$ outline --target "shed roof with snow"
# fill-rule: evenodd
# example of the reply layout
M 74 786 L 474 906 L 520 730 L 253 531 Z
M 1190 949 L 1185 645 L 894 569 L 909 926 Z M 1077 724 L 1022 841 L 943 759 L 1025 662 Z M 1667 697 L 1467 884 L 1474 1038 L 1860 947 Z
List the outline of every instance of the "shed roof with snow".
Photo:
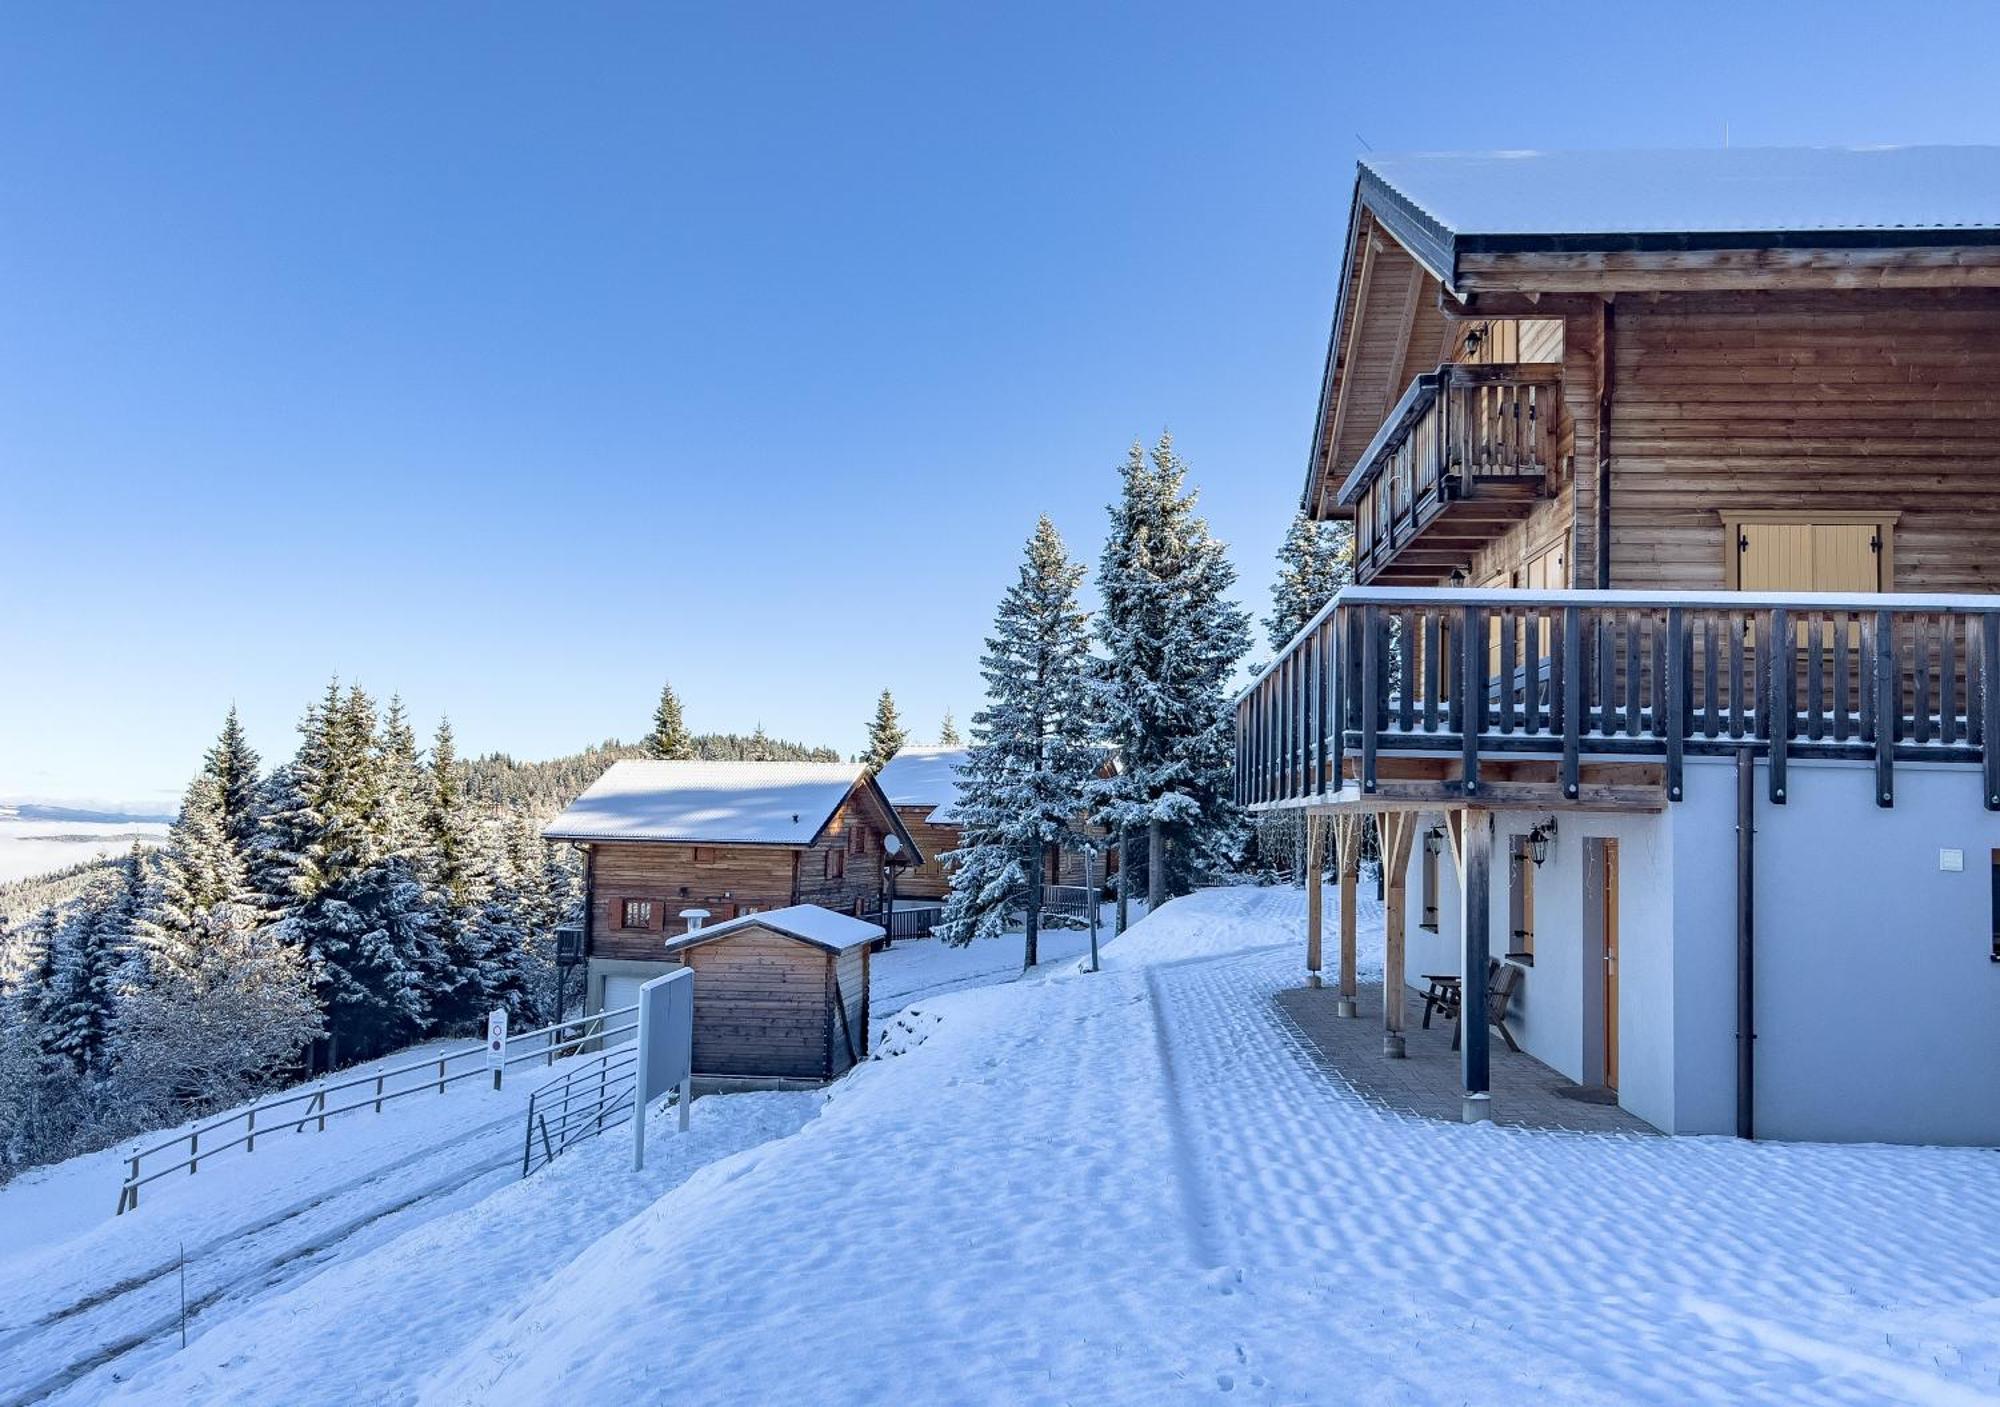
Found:
M 934 745 L 911 745 L 903 748 L 883 768 L 876 780 L 893 807 L 931 807 L 925 819 L 932 824 L 954 824 L 960 793 L 960 776 L 969 750 L 960 746 Z
M 874 786 L 859 763 L 631 760 L 617 762 L 543 830 L 547 838 L 574 841 L 673 841 L 712 844 L 809 845 L 857 786 Z
M 751 928 L 762 928 L 836 954 L 886 937 L 883 927 L 815 904 L 801 904 L 775 910 L 755 912 L 688 932 L 668 940 L 664 947 L 667 953 L 728 937 Z

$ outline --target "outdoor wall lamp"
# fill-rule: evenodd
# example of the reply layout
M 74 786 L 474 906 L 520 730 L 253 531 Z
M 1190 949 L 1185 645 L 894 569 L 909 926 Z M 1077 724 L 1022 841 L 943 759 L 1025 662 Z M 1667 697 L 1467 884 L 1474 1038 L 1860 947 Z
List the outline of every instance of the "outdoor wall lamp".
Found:
M 1442 826 L 1434 826 L 1425 831 L 1423 838 L 1426 852 L 1433 856 L 1440 854 L 1443 846 L 1444 838 L 1444 831 Z
M 1466 570 L 1462 567 L 1454 567 L 1449 575 L 1450 585 L 1455 588 L 1460 588 L 1466 585 L 1468 578 Z
M 1557 832 L 1557 823 L 1552 815 L 1545 821 L 1535 826 L 1529 833 L 1527 838 L 1530 857 L 1535 865 L 1539 867 L 1546 861 Z

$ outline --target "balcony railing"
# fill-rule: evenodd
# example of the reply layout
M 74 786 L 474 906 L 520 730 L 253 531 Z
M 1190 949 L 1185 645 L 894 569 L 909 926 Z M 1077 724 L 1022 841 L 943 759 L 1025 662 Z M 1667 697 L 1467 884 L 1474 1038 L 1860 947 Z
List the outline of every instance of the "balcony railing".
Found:
M 1892 806 L 1897 761 L 1977 762 L 1983 769 L 1985 806 L 2000 809 L 2000 725 L 2000 596 L 1846 595 L 1348 588 L 1322 611 L 1237 699 L 1236 796 L 1248 807 L 1295 805 L 1375 793 L 1381 759 L 1402 753 L 1457 758 L 1444 789 L 1469 801 L 1480 797 L 1482 758 L 1556 758 L 1562 796 L 1577 799 L 1585 757 L 1659 759 L 1668 800 L 1681 799 L 1683 758 L 1749 749 L 1768 760 L 1770 799 L 1785 801 L 1787 759 L 1825 756 L 1873 763 L 1877 805 Z
M 1339 503 L 1356 511 L 1357 579 L 1369 583 L 1389 572 L 1417 581 L 1435 581 L 1469 562 L 1473 547 L 1527 514 L 1544 494 L 1555 459 L 1555 410 L 1560 391 L 1560 368 L 1553 364 L 1445 365 L 1416 379 L 1387 418 L 1340 490 Z

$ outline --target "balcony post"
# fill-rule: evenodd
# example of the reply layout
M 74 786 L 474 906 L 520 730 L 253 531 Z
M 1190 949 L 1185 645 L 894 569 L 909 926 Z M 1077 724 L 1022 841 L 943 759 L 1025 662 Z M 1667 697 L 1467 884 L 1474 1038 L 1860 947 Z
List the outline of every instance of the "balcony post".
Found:
M 1562 705 L 1563 751 L 1561 769 L 1561 781 L 1564 797 L 1575 800 L 1580 790 L 1580 734 L 1582 707 L 1581 623 L 1579 607 L 1568 605 L 1563 608 L 1562 633 Z
M 1362 754 L 1362 792 L 1371 794 L 1377 790 L 1377 756 L 1381 667 L 1380 648 L 1380 608 L 1372 604 L 1364 608 L 1362 622 L 1361 736 Z
M 1492 819 L 1490 813 L 1466 810 L 1462 815 L 1460 850 L 1462 967 L 1459 1035 L 1464 1121 L 1473 1122 L 1490 1119 L 1490 1039 L 1488 1025 L 1488 966 L 1490 955 L 1490 861 L 1492 846 Z
M 1893 772 L 1895 743 L 1900 733 L 1900 692 L 1899 665 L 1892 612 L 1879 609 L 1875 614 L 1874 647 L 1874 698 L 1876 797 L 1878 807 L 1892 807 L 1894 802 Z
M 1683 793 L 1683 757 L 1684 741 L 1688 731 L 1688 672 L 1691 641 L 1684 609 L 1675 605 L 1666 612 L 1665 709 L 1666 781 L 1670 800 L 1681 801 Z
M 1478 788 L 1479 747 L 1484 723 L 1486 699 L 1485 675 L 1486 653 L 1480 625 L 1480 611 L 1476 605 L 1466 605 L 1461 612 L 1463 678 L 1461 692 L 1464 696 L 1461 744 L 1462 784 L 1466 797 L 1476 796 Z
M 1982 752 L 1985 806 L 1990 810 L 2000 810 L 2000 613 L 1986 611 L 1980 617 L 1980 734 Z

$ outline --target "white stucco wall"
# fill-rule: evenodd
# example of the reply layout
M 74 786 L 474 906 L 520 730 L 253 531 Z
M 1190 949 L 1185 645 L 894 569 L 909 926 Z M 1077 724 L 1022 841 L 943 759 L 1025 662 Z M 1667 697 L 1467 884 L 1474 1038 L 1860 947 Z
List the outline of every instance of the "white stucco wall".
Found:
M 1893 809 L 1873 805 L 1872 771 L 1860 765 L 1791 765 L 1786 806 L 1770 806 L 1762 767 L 1758 777 L 1756 888 L 1757 1133 L 1770 1138 L 2000 1144 L 2000 965 L 1992 962 L 1992 852 L 2000 846 L 2000 815 L 1983 809 L 1977 769 L 1898 765 Z M 1943 849 L 1962 851 L 1962 871 L 1940 869 Z

